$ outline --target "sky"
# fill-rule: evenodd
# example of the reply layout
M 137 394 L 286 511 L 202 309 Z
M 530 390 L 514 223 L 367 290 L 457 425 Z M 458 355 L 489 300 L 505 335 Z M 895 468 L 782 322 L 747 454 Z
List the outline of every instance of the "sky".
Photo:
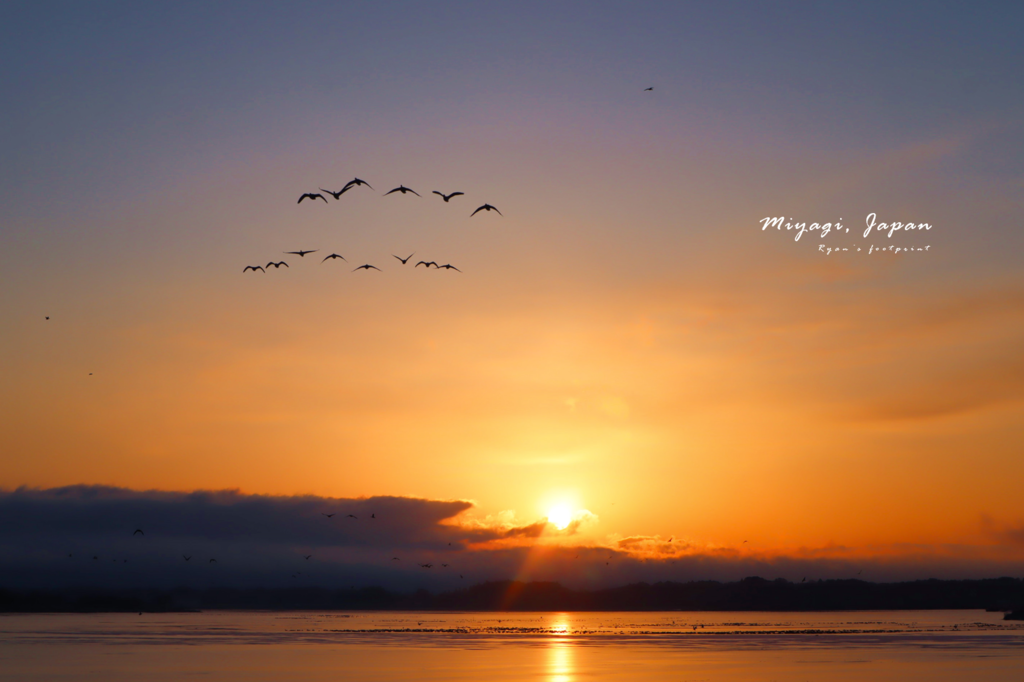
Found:
M 798 577 L 812 560 L 820 575 L 846 576 L 869 564 L 875 577 L 980 577 L 1024 571 L 1024 512 L 1017 489 L 1024 472 L 1024 279 L 1021 268 L 1024 161 L 1023 9 L 1008 3 L 643 3 L 90 3 L 7 2 L 0 7 L 0 413 L 0 526 L 24 524 L 20 503 L 124 504 L 125 528 L 87 548 L 79 529 L 55 521 L 37 536 L 0 529 L 0 562 L 38 576 L 25 548 L 44 566 L 73 550 L 119 553 L 116 534 L 137 528 L 131 499 L 184 505 L 194 493 L 237 504 L 257 499 L 318 523 L 317 510 L 391 499 L 435 540 L 448 532 L 477 577 L 533 576 L 597 585 L 642 578 Z M 334 552 L 323 538 L 264 538 L 267 557 L 317 550 L 337 570 L 371 578 L 395 548 L 428 558 L 438 548 L 384 532 L 374 552 L 356 554 L 340 529 Z M 165 531 L 213 551 L 225 538 L 166 522 Z M 833 225 L 828 234 L 761 227 L 764 217 Z M 340 189 L 355 176 L 371 183 L 325 201 L 295 203 L 301 193 Z M 928 229 L 864 232 L 869 214 L 878 222 L 928 224 Z M 631 571 L 599 573 L 605 550 L 631 563 Z M 558 557 L 580 548 L 588 569 L 569 570 Z M 242 274 L 243 267 L 283 259 L 290 267 Z M 414 267 L 420 259 L 454 264 L 461 272 Z M 382 195 L 402 184 L 423 195 Z M 469 215 L 486 201 L 502 212 Z M 466 193 L 445 203 L 431 191 Z M 254 525 L 237 542 L 263 538 Z

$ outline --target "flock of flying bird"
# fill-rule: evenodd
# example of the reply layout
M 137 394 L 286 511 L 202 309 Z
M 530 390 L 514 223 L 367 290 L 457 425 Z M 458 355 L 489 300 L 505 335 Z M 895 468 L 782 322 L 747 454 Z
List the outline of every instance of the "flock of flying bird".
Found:
M 372 185 L 357 177 L 347 183 L 337 192 L 320 188 L 320 192 L 305 192 L 299 198 L 296 204 L 300 204 L 307 199 L 314 203 L 318 199 L 323 200 L 326 204 L 330 204 L 322 192 L 331 196 L 338 201 L 342 195 L 353 188 L 364 186 L 373 191 Z M 251 270 L 265 273 L 271 266 L 278 270 L 281 266 L 290 267 L 286 261 L 269 261 L 265 266 L 257 265 L 248 265 L 243 270 L 243 274 Z M 439 264 L 435 261 L 419 260 L 413 268 L 423 265 L 427 269 L 431 268 L 462 271 L 458 268 L 450 264 Z M 471 213 L 470 218 L 482 211 L 489 212 L 496 212 L 499 216 L 503 215 L 495 206 L 485 203 Z M 387 196 L 394 193 L 421 195 L 410 188 L 401 185 L 383 194 Z M 435 190 L 432 194 L 438 194 L 446 204 L 454 197 L 464 196 L 464 192 L 458 191 L 447 194 Z M 302 258 L 309 253 L 317 253 L 319 249 L 283 252 L 288 255 L 296 255 Z M 381 271 L 379 267 L 367 263 L 354 268 L 353 272 L 371 269 Z M 340 259 L 347 262 L 343 255 L 332 253 L 321 260 L 321 264 L 329 260 Z M 392 255 L 405 266 L 415 253 L 404 258 Z

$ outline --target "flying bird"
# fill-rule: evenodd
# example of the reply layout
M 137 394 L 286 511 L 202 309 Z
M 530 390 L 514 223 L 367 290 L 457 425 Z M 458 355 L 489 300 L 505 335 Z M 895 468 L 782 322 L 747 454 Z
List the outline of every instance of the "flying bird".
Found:
M 350 184 L 348 184 L 342 188 L 342 190 L 335 192 L 330 190 L 326 190 L 322 188 L 319 188 L 321 191 L 331 195 L 335 200 L 339 200 L 341 195 L 347 191 L 353 186 Z
M 384 197 L 388 195 L 395 192 L 399 192 L 403 194 L 409 193 L 413 193 L 417 196 L 422 196 L 413 190 L 402 185 L 398 187 L 384 194 Z
M 98 556 L 93 556 L 93 560 L 98 560 Z
M 254 271 L 258 270 L 265 273 L 265 269 L 261 266 L 253 266 L 249 265 L 251 266 L 247 266 L 243 269 L 243 273 L 244 273 L 250 269 Z
M 439 270 L 440 269 L 455 270 L 459 272 L 463 272 L 451 264 L 447 264 L 443 265 L 437 266 Z
M 459 575 L 460 579 L 464 579 L 464 576 L 461 574 Z
M 323 258 L 322 263 L 330 259 L 342 259 L 342 260 L 347 262 L 347 259 L 340 255 L 335 253 L 333 253 Z
M 381 270 L 375 266 L 369 264 L 365 264 L 360 266 L 359 266 L 352 271 L 353 272 L 354 272 L 361 269 L 375 269 L 379 271 Z
M 433 567 L 433 565 L 428 563 L 424 563 L 426 564 L 419 564 L 420 567 L 423 568 L 429 569 Z
M 48 316 L 46 316 L 45 319 L 48 320 L 51 318 Z
M 291 252 L 282 252 L 284 253 L 294 255 L 298 255 L 303 258 L 305 254 L 313 253 L 319 251 L 319 249 L 314 250 L 302 250 Z
M 135 529 L 134 533 L 133 531 L 133 536 L 136 534 L 140 534 L 144 535 L 144 531 L 141 529 Z
M 371 517 L 369 518 L 374 519 L 375 519 L 375 513 L 371 513 Z
M 649 87 L 644 89 L 645 93 L 647 91 L 653 91 L 654 88 L 653 87 Z
M 436 268 L 438 267 L 437 263 L 433 261 L 429 261 L 429 262 L 420 260 L 414 267 L 418 267 L 420 265 L 425 265 L 428 269 L 432 265 Z
M 270 268 L 272 266 L 276 268 L 274 269 L 279 269 L 280 265 L 281 266 L 289 267 L 287 263 L 284 261 L 281 261 L 277 262 L 269 262 L 266 266 L 266 268 Z
M 306 555 L 305 554 L 304 559 L 308 561 L 312 556 L 313 555 Z
M 471 215 L 471 217 L 477 215 L 475 214 L 482 210 L 487 211 L 494 211 L 501 215 L 500 211 L 495 207 L 489 204 L 485 204 L 476 209 Z
M 323 200 L 327 203 L 326 198 L 322 194 L 318 193 L 303 193 L 300 197 L 297 203 L 301 203 L 304 199 L 308 198 L 314 201 L 317 197 Z
M 348 514 L 346 518 L 349 518 L 358 519 L 358 517 L 352 514 Z
M 187 562 L 192 558 L 191 555 L 182 555 L 183 559 Z
M 397 259 L 404 265 L 409 261 L 414 254 L 415 256 L 415 251 L 412 255 L 411 253 L 410 256 L 403 259 L 403 258 L 396 256 L 398 255 L 392 255 Z
M 210 558 L 209 561 L 209 563 L 215 563 L 218 561 L 214 558 Z
M 446 195 L 439 191 L 434 190 L 433 193 L 441 196 L 445 203 L 449 202 L 450 199 L 456 196 L 464 195 L 464 192 L 454 192 Z
M 400 561 L 400 558 L 396 557 L 392 557 L 391 561 Z
M 449 564 L 443 563 L 441 564 L 443 568 L 447 568 Z
M 326 514 L 328 513 L 320 513 L 324 516 L 328 518 L 334 517 L 333 516 L 337 513 Z
M 348 182 L 345 186 L 345 190 L 353 186 L 365 185 L 372 190 L 373 188 L 365 181 L 358 178 L 354 178 L 353 180 Z

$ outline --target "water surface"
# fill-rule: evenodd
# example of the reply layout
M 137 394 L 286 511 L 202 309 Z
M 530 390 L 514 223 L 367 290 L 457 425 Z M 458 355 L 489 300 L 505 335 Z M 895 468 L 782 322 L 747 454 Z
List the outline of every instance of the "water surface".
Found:
M 721 680 L 726 682 L 754 680 L 1019 680 L 1024 669 L 1024 624 L 1002 621 L 1002 614 L 979 611 L 891 611 L 824 613 L 704 612 L 525 613 L 267 612 L 212 612 L 181 614 L 61 614 L 0 616 L 0 680 L 165 680 L 198 679 L 222 681 L 353 680 L 392 682 L 419 680 L 545 680 L 551 682 L 618 680 Z

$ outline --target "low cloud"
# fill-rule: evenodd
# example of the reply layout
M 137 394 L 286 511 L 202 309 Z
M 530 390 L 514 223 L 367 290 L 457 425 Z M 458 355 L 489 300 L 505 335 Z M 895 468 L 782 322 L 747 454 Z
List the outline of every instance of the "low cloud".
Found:
M 1005 544 L 989 546 L 909 546 L 862 549 L 832 547 L 802 550 L 783 555 L 749 553 L 740 549 L 697 546 L 683 538 L 634 535 L 591 546 L 559 544 L 597 517 L 582 512 L 560 532 L 544 519 L 531 523 L 520 523 L 511 511 L 476 521 L 465 514 L 474 504 L 464 500 L 435 500 L 385 496 L 353 499 L 310 496 L 265 496 L 231 491 L 163 492 L 92 486 L 73 486 L 44 490 L 23 488 L 0 493 L 0 588 L 118 587 L 303 586 L 340 587 L 375 585 L 397 590 L 452 589 L 490 580 L 515 579 L 560 582 L 568 586 L 594 588 L 644 581 L 735 580 L 750 576 L 791 579 L 848 578 L 881 581 L 936 577 L 941 578 L 994 577 L 1024 573 L 1024 531 L 1016 528 L 1000 531 Z

